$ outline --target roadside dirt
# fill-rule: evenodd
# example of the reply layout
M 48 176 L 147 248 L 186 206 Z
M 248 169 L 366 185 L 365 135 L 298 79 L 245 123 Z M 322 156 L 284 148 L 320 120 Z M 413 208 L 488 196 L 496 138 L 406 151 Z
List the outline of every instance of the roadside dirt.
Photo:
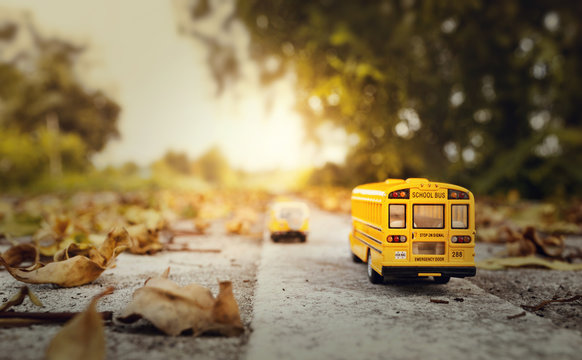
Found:
M 582 295 L 582 271 L 557 271 L 553 270 L 520 268 L 499 271 L 483 270 L 478 270 L 477 276 L 473 278 L 468 278 L 471 282 L 492 294 L 508 301 L 517 306 L 526 305 L 537 305 L 543 301 L 555 298 L 570 298 L 576 295 Z M 537 311 L 533 312 L 536 316 L 549 318 L 553 323 L 559 327 L 578 330 L 582 333 L 582 299 L 567 303 L 552 303 Z M 479 259 L 490 257 L 503 252 L 506 246 L 501 245 L 477 243 L 477 254 Z M 582 248 L 582 238 L 568 237 L 566 243 L 570 246 Z

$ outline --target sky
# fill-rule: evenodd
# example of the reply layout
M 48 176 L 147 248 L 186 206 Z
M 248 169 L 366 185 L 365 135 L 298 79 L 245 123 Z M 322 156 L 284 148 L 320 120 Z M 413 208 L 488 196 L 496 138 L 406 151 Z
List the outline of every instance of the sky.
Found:
M 343 130 L 327 128 L 322 148 L 306 142 L 302 119 L 294 110 L 294 77 L 291 73 L 269 90 L 261 88 L 253 78 L 253 64 L 249 61 L 244 67 L 251 76 L 234 89 L 217 98 L 215 85 L 206 65 L 206 52 L 203 45 L 193 39 L 178 34 L 177 19 L 182 15 L 172 1 L 114 0 L 87 1 L 69 0 L 0 0 L 0 7 L 26 10 L 43 33 L 89 45 L 81 63 L 82 75 L 91 86 L 102 89 L 116 100 L 122 107 L 119 125 L 121 139 L 108 144 L 105 150 L 93 159 L 97 166 L 119 165 L 127 161 L 133 161 L 144 166 L 161 157 L 167 150 L 184 151 L 193 159 L 214 145 L 219 145 L 233 166 L 248 170 L 291 169 L 322 165 L 326 161 L 342 162 L 345 156 L 348 139 Z M 241 47 L 248 45 L 248 37 L 243 31 L 239 31 Z M 265 104 L 269 96 L 275 100 L 269 112 Z

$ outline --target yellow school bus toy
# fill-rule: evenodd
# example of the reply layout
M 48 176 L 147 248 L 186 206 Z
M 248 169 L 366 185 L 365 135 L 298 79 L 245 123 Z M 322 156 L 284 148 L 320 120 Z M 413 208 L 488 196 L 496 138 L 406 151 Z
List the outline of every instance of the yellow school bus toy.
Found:
M 309 229 L 309 209 L 305 203 L 297 201 L 278 201 L 272 206 L 268 221 L 268 230 L 271 238 L 275 243 L 282 239 L 298 238 L 302 242 L 306 241 Z
M 475 276 L 476 270 L 474 261 L 475 223 L 475 210 L 473 193 L 464 188 L 451 184 L 432 182 L 423 178 L 411 178 L 406 180 L 398 179 L 389 179 L 384 182 L 360 185 L 353 189 L 351 201 L 353 229 L 349 236 L 352 255 L 354 262 L 366 262 L 368 277 L 372 283 L 380 283 L 386 278 L 415 278 L 433 276 L 436 283 L 447 283 L 451 277 L 464 277 Z

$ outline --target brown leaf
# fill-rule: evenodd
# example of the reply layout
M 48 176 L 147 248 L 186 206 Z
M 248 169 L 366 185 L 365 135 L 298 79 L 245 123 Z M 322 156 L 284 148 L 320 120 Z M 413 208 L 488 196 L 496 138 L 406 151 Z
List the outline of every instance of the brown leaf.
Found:
M 508 227 L 503 228 L 508 236 L 506 245 L 507 251 L 509 256 L 527 256 L 535 254 L 536 248 L 534 244 L 528 239 L 524 238 L 523 234 L 515 231 Z
M 209 221 L 205 219 L 201 218 L 198 218 L 194 220 L 194 225 L 196 232 L 198 232 L 200 234 L 205 234 L 207 230 L 210 226 L 211 225 Z
M 67 359 L 100 360 L 105 358 L 105 341 L 102 315 L 96 311 L 96 306 L 97 302 L 100 298 L 113 292 L 113 288 L 109 287 L 105 291 L 94 297 L 86 310 L 75 317 L 62 328 L 52 340 L 47 349 L 46 354 L 46 358 L 50 360 L 55 359 Z
M 105 241 L 98 250 L 89 245 L 87 247 L 75 244 L 71 244 L 65 249 L 55 254 L 55 261 L 46 265 L 39 263 L 27 268 L 19 268 L 11 266 L 0 256 L 0 262 L 16 280 L 31 283 L 50 283 L 65 287 L 73 287 L 89 283 L 97 279 L 104 270 L 111 266 L 116 256 L 130 244 L 130 239 L 126 230 L 122 228 L 112 230 Z
M 18 266 L 26 262 L 30 262 L 34 264 L 39 262 L 39 253 L 34 245 L 26 243 L 27 244 L 20 244 L 12 247 L 2 254 L 1 256 L 8 265 L 13 267 Z
M 0 307 L 0 312 L 8 311 L 12 306 L 16 306 L 21 304 L 27 296 L 28 296 L 33 304 L 42 308 L 43 304 L 36 296 L 26 285 L 20 288 L 18 293 L 14 295 L 11 299 L 4 303 Z
M 142 317 L 150 321 L 159 329 L 169 335 L 175 336 L 187 330 L 192 330 L 195 336 L 205 333 L 214 333 L 229 336 L 240 335 L 244 330 L 240 317 L 238 306 L 232 292 L 232 286 L 230 282 L 221 282 L 219 296 L 215 299 L 209 289 L 196 284 L 180 286 L 173 281 L 168 279 L 169 268 L 162 276 L 147 280 L 144 286 L 134 292 L 132 301 L 117 320 L 127 323 L 132 323 Z
M 244 207 L 237 210 L 232 219 L 228 221 L 225 225 L 227 232 L 231 234 L 237 234 L 246 235 L 250 234 L 252 226 L 258 220 L 258 215 L 256 211 L 249 207 Z
M 562 236 L 549 236 L 544 238 L 540 238 L 537 233 L 534 227 L 530 226 L 525 229 L 523 233 L 523 238 L 528 240 L 532 242 L 536 248 L 538 253 L 552 257 L 559 257 L 563 253 L 564 249 L 564 241 Z
M 134 254 L 152 254 L 162 250 L 163 246 L 160 242 L 159 235 L 159 230 L 155 229 L 151 229 L 147 227 L 143 224 L 139 224 L 128 227 L 128 231 L 132 239 L 132 244 L 128 251 Z

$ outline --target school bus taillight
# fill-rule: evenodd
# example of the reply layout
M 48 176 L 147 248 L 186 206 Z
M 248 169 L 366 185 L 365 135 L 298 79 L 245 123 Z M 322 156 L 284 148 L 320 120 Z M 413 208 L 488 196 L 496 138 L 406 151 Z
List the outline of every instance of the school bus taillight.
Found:
M 470 243 L 471 241 L 471 237 L 469 236 L 452 236 L 451 241 L 451 242 L 456 243 Z
M 407 241 L 406 236 L 402 235 L 396 235 L 390 236 L 391 235 L 387 236 L 387 242 L 391 243 L 392 242 L 398 242 L 403 243 Z
M 448 193 L 448 199 L 459 200 L 468 200 L 469 198 L 469 194 L 465 192 L 461 191 L 453 190 L 449 190 Z
M 399 190 L 389 193 L 389 198 L 392 199 L 408 199 L 409 197 L 409 190 L 407 189 L 403 190 Z

